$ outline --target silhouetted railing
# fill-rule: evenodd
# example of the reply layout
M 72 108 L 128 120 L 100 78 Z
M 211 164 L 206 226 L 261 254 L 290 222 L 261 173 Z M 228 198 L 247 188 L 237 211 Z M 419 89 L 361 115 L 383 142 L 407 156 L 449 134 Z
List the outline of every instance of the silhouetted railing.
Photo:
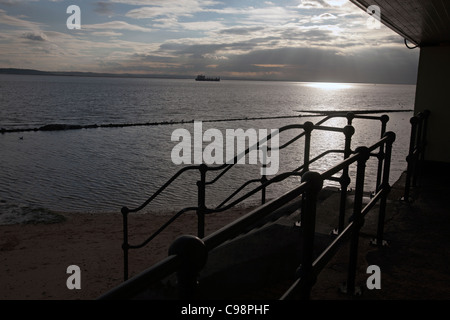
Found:
M 428 119 L 431 111 L 427 110 L 417 114 L 410 119 L 411 127 L 411 131 L 409 151 L 407 158 L 407 167 L 404 196 L 403 195 L 403 200 L 408 201 L 410 200 L 410 191 L 411 187 L 416 187 L 421 167 L 425 159 L 425 150 L 427 143 L 427 129 Z
M 182 215 L 192 211 L 196 212 L 198 221 L 197 236 L 203 239 L 205 227 L 205 216 L 212 213 L 225 211 L 244 201 L 255 194 L 261 191 L 261 204 L 266 203 L 266 188 L 272 184 L 281 182 L 292 176 L 301 176 L 309 170 L 310 165 L 331 153 L 341 153 L 346 160 L 351 154 L 351 138 L 355 131 L 351 124 L 354 119 L 381 120 L 381 137 L 386 132 L 386 125 L 389 120 L 388 115 L 378 116 L 358 115 L 350 112 L 346 113 L 336 112 L 325 117 L 315 124 L 311 122 L 289 125 L 280 128 L 277 134 L 292 130 L 298 130 L 302 132 L 277 148 L 282 150 L 301 138 L 305 137 L 303 159 L 303 164 L 292 171 L 281 173 L 269 179 L 263 174 L 260 179 L 253 179 L 245 182 L 215 208 L 208 208 L 206 204 L 206 186 L 213 184 L 220 180 L 229 170 L 233 168 L 239 159 L 246 156 L 254 146 L 250 146 L 242 154 L 236 155 L 232 162 L 213 167 L 205 164 L 190 166 L 182 168 L 163 185 L 146 201 L 140 206 L 134 209 L 123 207 L 121 210 L 123 218 L 123 242 L 122 246 L 124 257 L 124 280 L 128 280 L 128 272 L 129 250 L 141 248 L 145 246 Z M 200 172 L 200 178 L 197 182 L 198 193 L 197 206 L 185 208 L 179 211 L 144 241 L 136 245 L 130 244 L 128 238 L 128 214 L 140 211 L 148 205 L 170 185 L 187 171 L 196 171 Z M 311 159 L 310 155 L 311 143 L 311 133 L 315 130 L 344 133 L 345 145 L 343 150 L 332 149 L 324 152 Z M 339 182 L 341 191 L 341 198 L 339 212 L 339 223 L 333 233 L 338 234 L 344 230 L 347 190 L 350 184 L 349 167 L 343 167 L 341 177 L 330 176 L 325 179 Z M 343 128 L 325 126 L 321 125 L 330 119 L 344 116 L 347 120 L 347 125 Z M 384 155 L 383 145 L 379 145 L 379 153 L 371 153 L 379 159 L 376 191 L 380 185 L 382 162 Z M 252 183 L 258 183 L 259 185 L 232 202 L 234 197 Z M 206 172 L 220 172 L 210 181 L 206 181 Z M 265 138 L 259 140 L 257 145 L 268 142 L 272 137 L 271 133 Z M 267 152 L 272 149 L 268 145 Z
M 198 274 L 206 263 L 208 252 L 225 242 L 241 234 L 243 230 L 250 227 L 285 204 L 295 199 L 302 198 L 301 213 L 301 229 L 303 240 L 300 276 L 280 299 L 287 299 L 295 297 L 308 298 L 312 287 L 318 274 L 328 262 L 345 239 L 351 238 L 351 249 L 348 270 L 347 289 L 350 293 L 354 291 L 354 286 L 357 258 L 359 231 L 363 224 L 365 215 L 380 201 L 377 235 L 375 241 L 376 245 L 382 245 L 384 219 L 387 196 L 390 190 L 389 177 L 392 146 L 395 139 L 395 133 L 387 132 L 381 140 L 369 147 L 360 147 L 347 158 L 337 165 L 321 174 L 309 171 L 303 174 L 300 185 L 280 197 L 267 202 L 249 213 L 202 239 L 194 236 L 182 236 L 176 239 L 169 250 L 169 257 L 136 276 L 128 280 L 104 295 L 99 299 L 122 299 L 132 297 L 149 287 L 152 283 L 176 272 L 178 281 L 180 298 L 195 298 L 198 284 Z M 316 206 L 319 191 L 323 188 L 323 182 L 353 163 L 357 163 L 357 170 L 353 219 L 315 261 L 313 256 L 315 232 Z M 364 189 L 364 181 L 366 170 L 366 163 L 376 149 L 382 147 L 385 151 L 382 158 L 383 164 L 382 181 L 378 191 L 367 205 L 363 209 L 362 200 Z
M 377 233 L 373 243 L 379 246 L 383 245 L 384 224 L 387 196 L 390 190 L 389 180 L 392 146 L 396 135 L 392 132 L 388 132 L 379 142 L 369 147 L 358 147 L 354 154 L 335 167 L 322 174 L 313 173 L 304 177 L 306 181 L 313 181 L 306 190 L 304 199 L 308 204 L 308 210 L 302 213 L 305 239 L 303 243 L 302 254 L 302 262 L 300 270 L 300 276 L 284 294 L 281 299 L 301 298 L 307 299 L 318 275 L 340 247 L 342 243 L 350 238 L 350 251 L 346 287 L 346 292 L 350 294 L 355 293 L 355 279 L 357 263 L 359 232 L 364 223 L 364 218 L 371 209 L 380 201 L 379 209 Z M 357 163 L 357 172 L 355 192 L 354 196 L 353 219 L 345 228 L 317 258 L 313 258 L 315 228 L 315 203 L 324 179 L 355 162 Z M 382 182 L 377 192 L 366 206 L 362 207 L 362 200 L 364 192 L 364 182 L 366 170 L 366 163 L 373 151 L 380 147 L 384 147 Z

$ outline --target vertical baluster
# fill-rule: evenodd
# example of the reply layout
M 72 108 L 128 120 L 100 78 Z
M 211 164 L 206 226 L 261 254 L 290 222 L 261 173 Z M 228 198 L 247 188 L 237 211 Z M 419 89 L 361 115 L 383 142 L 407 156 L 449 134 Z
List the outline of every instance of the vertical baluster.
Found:
M 384 191 L 381 197 L 379 211 L 377 232 L 377 236 L 375 244 L 379 246 L 385 245 L 386 243 L 383 239 L 384 229 L 385 213 L 386 211 L 387 197 L 390 191 L 390 187 L 389 180 L 391 160 L 392 150 L 392 145 L 396 138 L 395 133 L 391 132 L 387 132 L 385 135 L 389 138 L 386 144 L 385 148 L 386 150 L 385 155 L 383 175 L 383 179 L 381 189 Z
M 124 281 L 128 280 L 128 253 L 129 249 L 128 236 L 128 217 L 129 209 L 126 207 L 122 207 L 121 211 L 123 219 L 123 241 L 122 248 L 124 256 Z
M 380 184 L 382 180 L 383 165 L 383 161 L 385 152 L 385 148 L 384 144 L 379 148 L 379 152 L 377 156 L 378 162 L 378 167 L 376 180 L 376 184 L 375 193 L 377 193 L 380 189 L 381 188 Z M 381 133 L 380 138 L 383 138 L 386 132 L 387 123 L 389 120 L 389 116 L 385 115 L 382 115 L 380 119 L 382 124 L 381 127 Z
M 198 225 L 198 237 L 203 239 L 204 235 L 205 224 L 206 202 L 206 173 L 208 168 L 206 164 L 201 164 L 199 169 L 200 173 L 200 179 L 197 183 L 198 191 L 198 207 L 197 211 Z
M 416 141 L 416 133 L 418 118 L 415 116 L 410 119 L 411 126 L 410 143 L 409 148 L 409 152 L 406 158 L 407 162 L 407 169 L 405 185 L 404 198 L 403 196 L 404 201 L 409 201 L 411 178 L 414 168 L 414 152 Z
M 310 153 L 311 133 L 313 129 L 314 125 L 313 123 L 308 121 L 303 124 L 304 133 L 305 133 L 304 154 L 304 166 L 301 173 L 305 173 L 309 171 Z M 303 213 L 305 203 L 303 200 L 301 203 L 301 210 Z
M 264 185 L 268 180 L 266 175 L 266 171 L 267 163 L 266 165 L 267 160 L 267 156 L 268 148 L 267 144 L 263 144 L 261 147 L 259 144 L 259 140 L 258 142 L 258 149 L 261 154 L 262 160 L 261 158 L 262 164 L 262 173 L 261 178 L 260 180 L 262 185 Z M 261 204 L 264 204 L 266 201 L 266 187 L 263 186 L 261 191 Z
M 340 178 L 341 193 L 340 194 L 340 201 L 339 216 L 338 229 L 333 233 L 338 234 L 343 231 L 345 223 L 345 214 L 346 206 L 347 190 L 350 183 L 349 171 L 348 167 L 345 167 Z M 345 142 L 344 155 L 344 159 L 347 159 L 351 154 L 351 139 L 355 131 L 354 126 L 348 125 L 344 128 Z
M 364 222 L 361 212 L 362 210 L 362 201 L 364 189 L 364 182 L 366 163 L 370 155 L 368 147 L 358 147 L 355 152 L 361 155 L 357 162 L 357 170 L 354 205 L 353 218 L 353 228 L 351 236 L 350 248 L 350 252 L 346 290 L 347 293 L 352 294 L 356 294 L 355 282 L 358 250 L 359 232 Z
M 305 140 L 304 149 L 304 167 L 303 171 L 305 172 L 309 171 L 310 153 L 311 139 L 311 135 L 314 125 L 313 123 L 308 121 L 304 123 Z
M 309 299 L 311 289 L 315 281 L 315 276 L 313 272 L 312 265 L 314 257 L 315 219 L 316 221 L 316 208 L 318 195 L 323 186 L 323 180 L 320 174 L 316 172 L 306 172 L 302 177 L 302 182 L 309 182 L 303 195 L 302 202 L 303 204 L 301 214 L 301 229 L 303 240 L 302 253 L 302 257 L 300 269 L 300 274 L 301 280 L 299 290 L 300 297 L 303 299 Z

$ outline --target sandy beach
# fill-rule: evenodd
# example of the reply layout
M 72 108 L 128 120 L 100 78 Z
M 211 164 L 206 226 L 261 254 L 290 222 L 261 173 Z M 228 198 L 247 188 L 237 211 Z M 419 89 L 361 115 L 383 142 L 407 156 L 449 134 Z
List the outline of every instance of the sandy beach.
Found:
M 0 300 L 72 300 L 76 299 L 87 300 L 95 299 L 123 281 L 122 222 L 122 215 L 118 213 L 99 214 L 89 213 L 61 213 L 64 218 L 62 222 L 47 224 L 42 223 L 34 224 L 0 225 Z M 130 251 L 129 270 L 130 277 L 149 267 L 167 256 L 168 249 L 173 240 L 181 234 L 196 234 L 197 220 L 195 213 L 191 212 L 181 217 L 144 248 Z M 139 244 L 171 217 L 166 214 L 129 214 L 129 244 Z M 206 234 L 216 230 L 248 211 L 248 209 L 235 209 L 223 213 L 213 214 L 206 217 Z M 66 283 L 69 276 L 66 269 L 71 265 L 80 266 L 81 276 L 81 289 L 68 290 Z

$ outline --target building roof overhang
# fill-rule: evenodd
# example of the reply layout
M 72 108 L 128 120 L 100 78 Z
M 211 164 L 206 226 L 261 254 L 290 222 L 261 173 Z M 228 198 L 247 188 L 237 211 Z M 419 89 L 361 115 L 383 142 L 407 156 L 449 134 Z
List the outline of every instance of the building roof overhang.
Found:
M 379 16 L 382 23 L 400 35 L 413 44 L 420 47 L 450 45 L 450 0 L 349 0 L 353 3 L 370 14 L 375 11 L 368 10 L 369 7 L 374 5 L 379 7 Z

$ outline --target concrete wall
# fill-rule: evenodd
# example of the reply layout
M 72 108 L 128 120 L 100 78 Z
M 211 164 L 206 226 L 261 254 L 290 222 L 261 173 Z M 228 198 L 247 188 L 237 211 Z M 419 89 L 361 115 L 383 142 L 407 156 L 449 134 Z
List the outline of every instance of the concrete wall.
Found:
M 419 63 L 417 87 L 416 89 L 415 110 L 416 113 L 427 109 L 431 111 L 431 115 L 428 122 L 428 131 L 427 136 L 428 144 L 426 152 L 426 160 L 450 163 L 450 46 L 443 46 L 441 47 L 425 47 L 421 48 Z

